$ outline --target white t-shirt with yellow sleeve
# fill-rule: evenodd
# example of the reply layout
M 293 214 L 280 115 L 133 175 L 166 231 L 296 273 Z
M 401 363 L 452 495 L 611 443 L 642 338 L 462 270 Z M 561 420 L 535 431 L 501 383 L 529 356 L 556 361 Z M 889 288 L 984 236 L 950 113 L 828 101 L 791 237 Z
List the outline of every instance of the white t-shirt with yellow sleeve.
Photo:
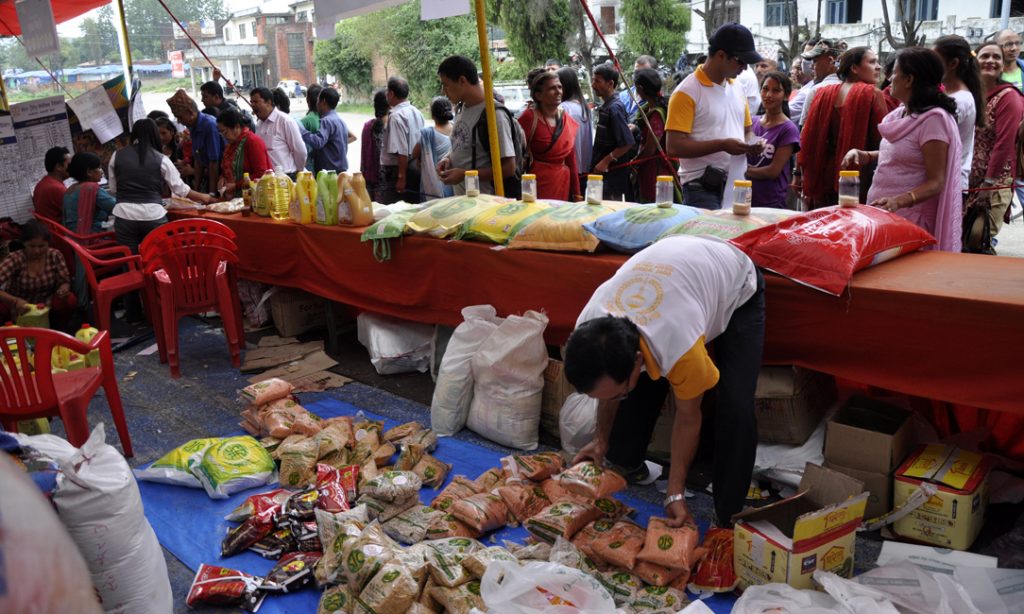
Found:
M 754 264 L 745 254 L 727 242 L 712 237 L 694 236 L 674 236 L 661 240 L 632 257 L 607 281 L 597 289 L 578 318 L 577 325 L 589 320 L 609 315 L 629 318 L 639 329 L 642 337 L 640 347 L 648 374 L 653 379 L 667 377 L 679 399 L 693 399 L 718 384 L 719 372 L 707 353 L 706 344 L 724 332 L 735 310 L 754 295 L 757 282 Z

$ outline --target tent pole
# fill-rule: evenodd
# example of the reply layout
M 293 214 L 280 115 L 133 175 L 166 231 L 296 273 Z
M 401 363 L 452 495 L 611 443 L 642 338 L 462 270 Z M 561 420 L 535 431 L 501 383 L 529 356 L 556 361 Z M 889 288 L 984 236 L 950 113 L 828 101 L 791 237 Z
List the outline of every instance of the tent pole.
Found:
M 486 112 L 487 116 L 493 176 L 493 183 L 496 195 L 501 196 L 505 195 L 501 166 L 500 150 L 496 122 L 496 114 L 490 61 L 489 48 L 484 9 L 484 0 L 475 0 L 476 18 L 481 58 L 481 67 L 483 74 Z
M 127 35 L 127 30 L 123 0 L 114 0 L 112 3 L 116 18 L 116 25 L 118 32 L 118 39 L 120 50 L 123 70 L 125 78 L 126 92 L 126 96 L 130 101 L 132 92 L 132 79 L 133 65 L 129 43 Z

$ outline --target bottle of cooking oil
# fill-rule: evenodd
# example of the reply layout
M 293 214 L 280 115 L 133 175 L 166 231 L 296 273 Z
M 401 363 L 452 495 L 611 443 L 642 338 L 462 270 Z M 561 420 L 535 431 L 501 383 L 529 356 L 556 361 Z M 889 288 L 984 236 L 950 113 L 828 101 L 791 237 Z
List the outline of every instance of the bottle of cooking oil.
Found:
M 279 167 L 274 169 L 273 177 L 274 194 L 272 207 L 270 211 L 271 218 L 277 221 L 287 221 L 289 218 L 289 210 L 292 197 L 293 183 Z
M 245 172 L 243 176 L 242 198 L 245 209 L 250 210 L 253 208 L 252 197 L 252 191 L 251 187 L 252 183 L 249 173 Z
M 267 172 L 260 178 L 256 184 L 255 203 L 254 212 L 258 215 L 265 217 L 270 217 L 275 194 L 275 183 L 273 173 Z
M 349 183 L 349 189 L 346 193 L 346 198 L 349 202 L 351 218 L 350 225 L 359 227 L 372 225 L 374 221 L 372 202 L 367 191 L 365 179 L 361 172 L 354 172 Z
M 296 198 L 298 219 L 293 214 L 293 219 L 301 224 L 311 224 L 315 216 L 317 193 L 317 184 L 310 171 L 300 171 L 297 177 L 296 186 Z
M 83 323 L 81 327 L 76 333 L 76 338 L 83 343 L 90 343 L 99 331 L 94 327 L 87 323 Z M 99 366 L 100 362 L 99 350 L 92 350 L 85 358 L 85 362 L 86 366 Z

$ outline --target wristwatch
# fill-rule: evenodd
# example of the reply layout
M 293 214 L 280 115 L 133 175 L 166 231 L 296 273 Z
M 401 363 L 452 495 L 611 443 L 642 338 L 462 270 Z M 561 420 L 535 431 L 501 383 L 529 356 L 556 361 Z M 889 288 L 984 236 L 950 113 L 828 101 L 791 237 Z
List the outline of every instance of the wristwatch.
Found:
M 665 498 L 663 505 L 663 507 L 668 508 L 672 504 L 679 501 L 683 501 L 685 498 L 685 494 L 676 494 L 674 495 L 670 495 Z

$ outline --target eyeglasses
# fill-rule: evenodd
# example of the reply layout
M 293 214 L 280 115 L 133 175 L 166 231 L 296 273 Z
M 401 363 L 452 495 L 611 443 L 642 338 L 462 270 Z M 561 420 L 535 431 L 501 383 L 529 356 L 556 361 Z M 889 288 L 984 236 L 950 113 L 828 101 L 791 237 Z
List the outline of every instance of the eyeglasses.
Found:
M 1011 48 L 1015 47 L 1019 48 L 1023 45 L 1021 40 L 1016 41 L 1010 41 L 1006 42 L 1001 45 L 1002 48 Z

